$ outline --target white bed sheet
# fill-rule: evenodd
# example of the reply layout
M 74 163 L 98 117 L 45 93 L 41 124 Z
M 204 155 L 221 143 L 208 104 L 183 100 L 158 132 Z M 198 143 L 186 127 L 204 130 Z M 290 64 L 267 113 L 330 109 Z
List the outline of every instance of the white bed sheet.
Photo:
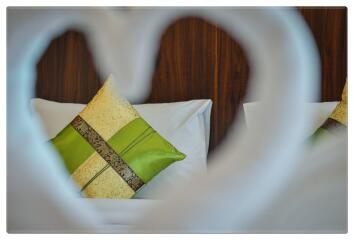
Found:
M 120 233 L 129 232 L 134 226 L 141 217 L 148 213 L 151 209 L 159 204 L 163 200 L 141 199 L 85 199 L 95 208 L 103 219 L 104 225 L 100 230 L 105 232 L 116 233 Z

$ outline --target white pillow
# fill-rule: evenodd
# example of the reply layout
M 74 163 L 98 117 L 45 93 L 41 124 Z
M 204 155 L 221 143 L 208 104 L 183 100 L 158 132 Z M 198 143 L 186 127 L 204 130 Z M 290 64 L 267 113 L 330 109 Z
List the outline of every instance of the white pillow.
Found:
M 134 197 L 137 198 L 162 199 L 169 191 L 190 178 L 198 172 L 206 173 L 207 157 L 209 143 L 210 123 L 210 117 L 212 102 L 211 100 L 192 100 L 192 101 L 169 103 L 133 105 L 144 119 L 164 137 L 174 145 L 177 149 L 186 154 L 186 158 L 182 161 L 176 162 L 160 173 L 136 193 Z M 43 140 L 48 140 L 56 136 L 86 105 L 85 104 L 65 103 L 61 103 L 37 98 L 30 101 L 34 111 L 38 113 L 39 117 L 42 122 L 45 132 L 48 136 Z
M 305 131 L 305 138 L 313 134 L 331 114 L 335 107 L 339 103 L 336 101 L 334 102 L 326 102 L 312 103 L 308 103 L 307 108 L 309 112 L 311 121 L 309 122 Z M 258 124 L 258 121 L 262 121 L 260 120 L 257 114 L 262 106 L 261 102 L 252 102 L 248 103 L 244 103 L 243 106 L 245 114 L 245 119 L 247 128 L 251 129 Z

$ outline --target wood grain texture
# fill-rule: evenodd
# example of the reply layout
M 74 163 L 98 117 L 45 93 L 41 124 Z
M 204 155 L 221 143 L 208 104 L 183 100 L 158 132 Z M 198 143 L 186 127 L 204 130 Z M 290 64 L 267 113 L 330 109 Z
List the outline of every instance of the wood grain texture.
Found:
M 88 48 L 84 35 L 78 32 L 73 31 L 69 31 L 53 40 L 37 65 L 37 76 L 36 93 L 37 97 L 60 102 L 88 103 L 97 92 L 101 85 L 100 78 L 96 70 L 91 53 Z
M 151 93 L 146 102 L 152 103 L 182 101 L 205 98 L 213 100 L 211 127 L 210 150 L 214 149 L 226 136 L 230 126 L 236 117 L 242 120 L 244 116 L 236 116 L 237 110 L 242 104 L 246 92 L 249 73 L 250 71 L 246 57 L 240 46 L 226 33 L 216 26 L 198 18 L 191 17 L 178 20 L 169 26 L 162 37 L 160 49 L 156 61 L 156 69 L 152 79 L 152 88 Z M 38 64 L 38 71 L 36 91 L 36 96 L 50 100 L 65 102 L 87 103 L 95 94 L 101 85 L 100 80 L 104 80 L 97 73 L 89 50 L 83 35 L 75 31 L 69 31 L 53 40 Z M 313 33 L 318 46 L 321 57 L 322 71 L 322 101 L 339 100 L 347 74 L 347 8 L 299 8 L 300 12 L 304 17 Z
M 339 100 L 347 77 L 347 7 L 338 7 L 328 8 L 329 7 L 307 8 L 302 7 L 298 9 L 305 19 L 311 29 L 317 44 L 321 59 L 322 88 L 321 91 L 321 101 L 332 101 Z
M 230 36 L 215 26 L 197 18 L 180 19 L 177 23 L 171 25 L 162 37 L 161 45 L 156 67 L 156 71 L 153 77 L 151 94 L 147 101 L 155 103 L 181 101 L 192 99 L 213 99 L 213 105 L 211 119 L 210 151 L 223 139 L 227 132 L 228 128 L 233 122 L 237 109 L 245 92 L 245 88 L 248 77 L 248 65 L 244 54 L 240 46 L 232 40 Z

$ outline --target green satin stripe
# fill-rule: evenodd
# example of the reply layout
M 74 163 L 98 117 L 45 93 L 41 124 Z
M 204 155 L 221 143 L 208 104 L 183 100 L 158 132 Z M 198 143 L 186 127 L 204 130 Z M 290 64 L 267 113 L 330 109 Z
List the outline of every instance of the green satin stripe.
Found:
M 126 146 L 125 147 L 120 153 L 120 157 L 124 158 L 124 154 L 130 150 L 135 144 L 139 142 L 139 140 L 144 138 L 145 135 L 150 133 L 154 131 L 153 130 L 149 125 L 142 133 Z M 110 165 L 107 162 L 107 165 L 105 166 L 98 172 L 82 187 L 81 191 L 82 191 L 94 181 L 97 177 L 103 173 L 108 169 Z M 124 142 L 127 143 L 129 142 Z
M 176 161 L 184 159 L 185 155 L 177 150 L 177 149 L 166 141 L 141 118 L 137 118 L 122 128 L 108 140 L 108 144 L 118 153 L 132 170 L 146 183 L 157 174 L 172 163 Z
M 61 156 L 68 171 L 71 174 L 86 160 L 94 153 L 94 149 L 90 145 L 69 123 L 54 139 L 50 140 Z
M 131 142 L 120 152 L 120 156 L 121 154 L 122 158 L 125 154 L 127 152 L 137 144 L 148 135 L 149 135 L 155 131 L 149 126 L 148 128 L 147 128 Z

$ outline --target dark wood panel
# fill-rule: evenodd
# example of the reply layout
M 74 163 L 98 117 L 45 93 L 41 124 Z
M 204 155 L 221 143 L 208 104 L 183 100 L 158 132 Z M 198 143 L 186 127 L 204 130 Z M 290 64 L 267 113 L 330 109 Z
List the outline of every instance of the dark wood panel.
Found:
M 302 7 L 298 9 L 307 22 L 313 33 L 318 47 L 321 58 L 321 69 L 322 79 L 321 100 L 323 101 L 332 101 L 339 100 L 347 77 L 347 7 L 334 7 L 330 8 L 326 7 L 308 8 Z
M 78 32 L 73 31 L 69 31 L 53 40 L 37 65 L 37 76 L 36 93 L 37 97 L 55 101 L 63 102 L 88 103 L 101 86 L 100 78 L 96 70 L 91 53 L 88 48 L 84 35 Z
M 241 106 L 243 97 L 246 91 L 248 78 L 250 70 L 244 53 L 238 43 L 232 40 L 230 36 L 216 26 L 198 18 L 191 17 L 179 20 L 171 25 L 162 36 L 161 46 L 156 61 L 156 69 L 152 79 L 152 91 L 146 102 L 169 102 L 203 98 L 212 99 L 214 103 L 212 112 L 210 150 L 214 149 L 222 141 L 235 118 L 237 108 Z M 63 102 L 87 103 L 94 95 L 100 87 L 102 78 L 97 74 L 91 55 L 83 35 L 74 31 L 69 31 L 52 42 L 38 64 L 37 89 L 37 97 Z M 313 33 L 320 51 L 322 67 L 322 101 L 339 100 L 347 74 L 347 8 L 299 8 L 300 12 L 308 23 Z
M 210 151 L 223 139 L 234 119 L 238 107 L 245 92 L 245 88 L 248 77 L 248 67 L 246 58 L 241 48 L 228 34 L 203 20 L 196 18 L 189 18 L 181 20 L 171 25 L 162 37 L 161 45 L 156 68 L 152 83 L 153 88 L 147 102 L 169 102 L 196 99 L 209 98 L 213 100 L 213 105 L 211 117 L 211 126 Z

